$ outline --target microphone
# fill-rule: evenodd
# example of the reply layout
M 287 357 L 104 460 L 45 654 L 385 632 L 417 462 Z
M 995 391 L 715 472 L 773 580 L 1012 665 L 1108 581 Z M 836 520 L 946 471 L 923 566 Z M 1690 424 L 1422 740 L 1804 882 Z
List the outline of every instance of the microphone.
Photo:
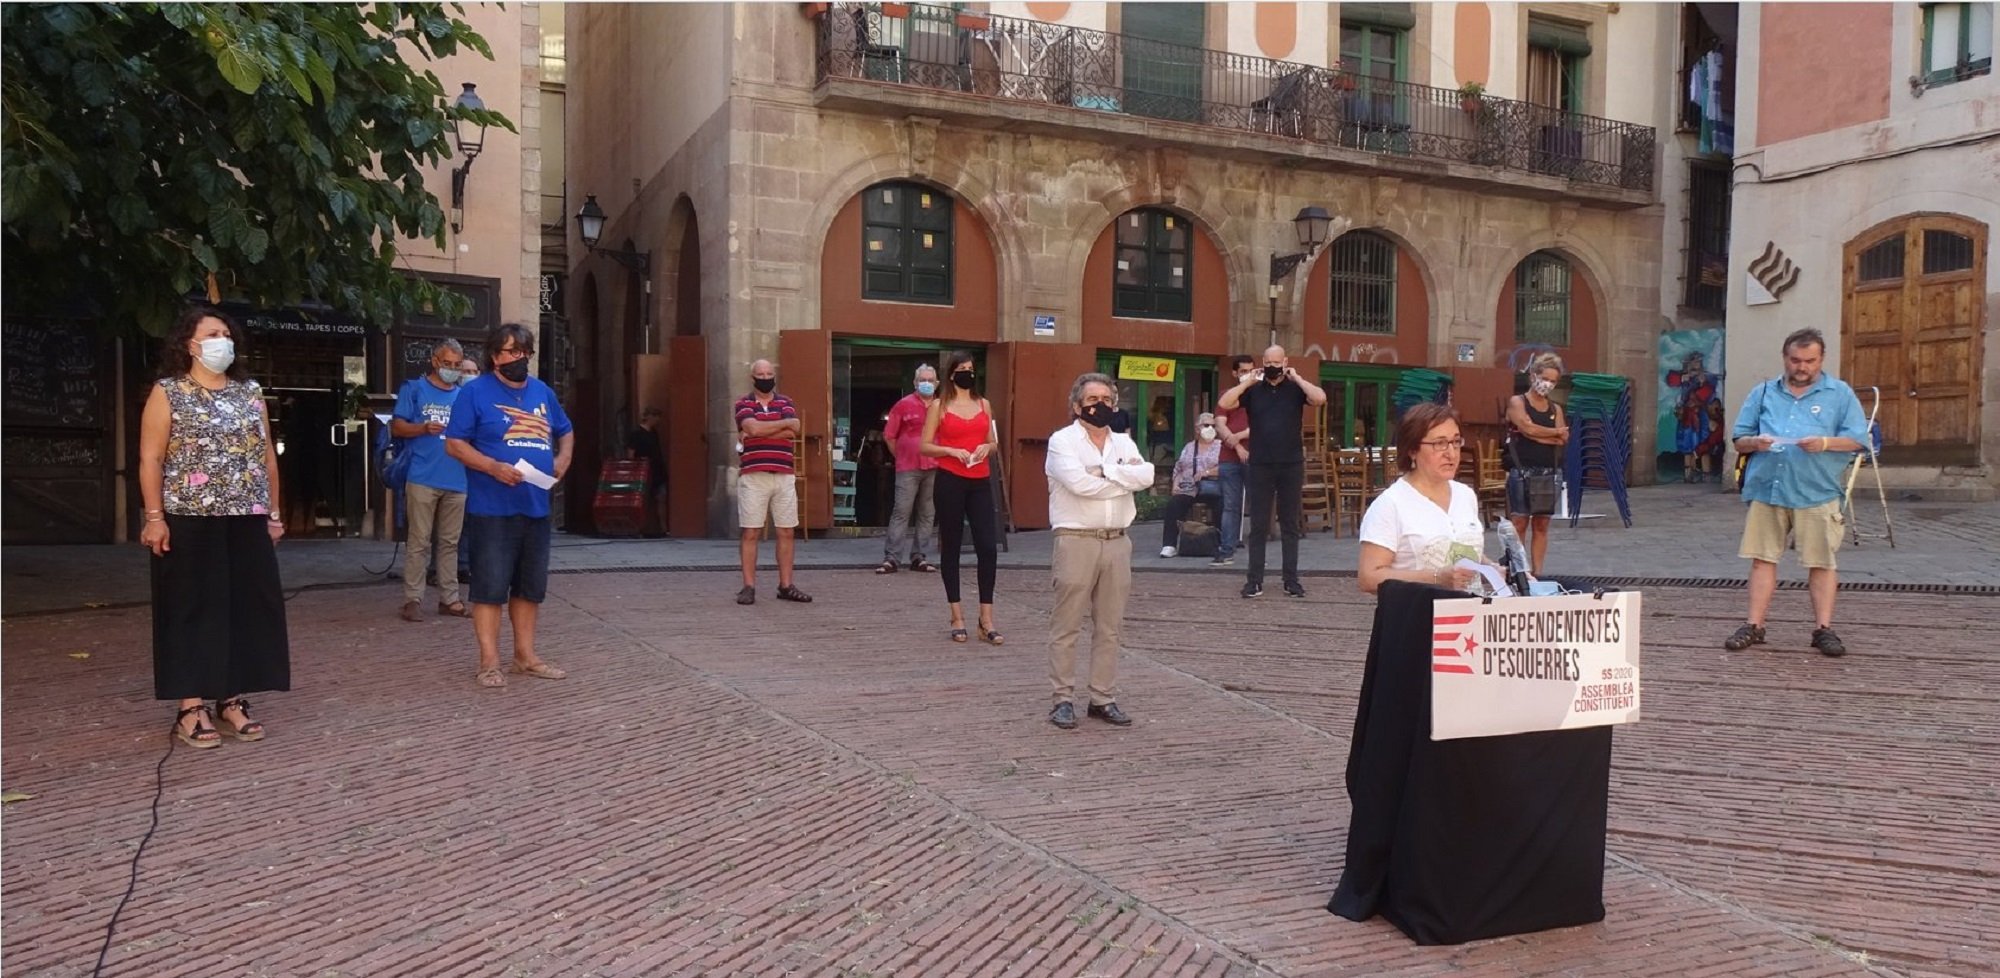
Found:
M 1496 521 L 1496 528 L 1503 550 L 1503 559 L 1507 569 L 1507 580 L 1518 596 L 1527 596 L 1530 592 L 1529 560 L 1519 536 L 1509 520 L 1503 518 Z

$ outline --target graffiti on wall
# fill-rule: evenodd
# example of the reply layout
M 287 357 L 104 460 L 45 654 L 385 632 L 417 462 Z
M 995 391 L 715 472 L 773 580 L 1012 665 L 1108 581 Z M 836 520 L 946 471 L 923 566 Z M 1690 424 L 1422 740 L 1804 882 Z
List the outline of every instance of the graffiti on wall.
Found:
M 1659 337 L 1658 442 L 1660 473 L 1663 478 L 1678 470 L 1685 482 L 1720 481 L 1725 438 L 1722 392 L 1724 357 L 1724 330 L 1718 328 L 1667 332 Z
M 1316 356 L 1323 361 L 1334 362 L 1398 364 L 1400 356 L 1392 346 L 1358 341 L 1351 347 L 1346 357 L 1341 356 L 1341 350 L 1338 344 L 1329 344 L 1324 347 L 1316 343 L 1308 346 L 1300 353 L 1305 356 Z

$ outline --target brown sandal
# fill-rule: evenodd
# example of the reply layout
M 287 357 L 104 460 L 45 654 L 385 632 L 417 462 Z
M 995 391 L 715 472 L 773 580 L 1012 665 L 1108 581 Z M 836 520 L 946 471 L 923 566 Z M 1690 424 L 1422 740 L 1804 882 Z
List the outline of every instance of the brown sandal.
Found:
M 249 711 L 251 704 L 240 695 L 217 703 L 215 712 L 218 727 L 222 728 L 223 732 L 241 741 L 252 742 L 264 739 L 264 725 L 250 718 Z M 244 722 L 239 725 L 222 726 L 231 722 L 226 719 L 226 713 L 232 709 L 237 710 L 242 717 Z
M 437 608 L 438 614 L 454 617 L 469 618 L 469 610 L 463 602 L 457 602 L 449 604 L 440 602 Z
M 897 572 L 899 568 L 895 560 L 891 559 L 886 559 L 876 568 L 875 573 L 879 575 L 892 574 Z
M 176 739 L 192 748 L 201 749 L 209 749 L 221 746 L 222 738 L 220 732 L 211 724 L 205 725 L 204 720 L 212 720 L 207 704 L 198 704 L 180 709 L 171 728 L 171 733 Z M 191 714 L 197 714 L 190 732 L 183 732 L 180 725 L 182 719 L 187 717 Z
M 478 685 L 485 688 L 503 688 L 507 686 L 507 679 L 499 668 L 491 668 L 477 671 L 475 679 Z

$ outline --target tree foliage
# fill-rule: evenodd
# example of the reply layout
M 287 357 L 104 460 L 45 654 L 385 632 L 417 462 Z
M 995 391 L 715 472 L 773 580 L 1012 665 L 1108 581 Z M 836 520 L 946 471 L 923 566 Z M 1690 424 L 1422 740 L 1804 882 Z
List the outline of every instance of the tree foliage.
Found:
M 4 120 L 0 120 L 0 191 L 7 307 L 39 312 L 85 300 L 108 322 L 162 331 L 183 295 L 205 289 L 211 273 L 224 296 L 266 306 L 321 301 L 381 325 L 416 307 L 462 316 L 465 300 L 397 269 L 397 242 L 424 238 L 444 247 L 445 214 L 420 171 L 452 154 L 455 119 L 514 128 L 500 113 L 455 109 L 437 76 L 409 59 L 440 59 L 471 49 L 491 60 L 489 45 L 444 4 L 194 3 L 60 4 L 2 6 Z

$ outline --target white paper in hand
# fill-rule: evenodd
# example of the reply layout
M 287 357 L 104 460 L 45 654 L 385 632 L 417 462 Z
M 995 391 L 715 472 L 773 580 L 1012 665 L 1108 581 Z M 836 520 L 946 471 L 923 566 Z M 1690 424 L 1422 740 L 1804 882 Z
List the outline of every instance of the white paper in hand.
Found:
M 1514 592 L 1500 572 L 1491 565 L 1461 557 L 1455 564 L 1455 569 L 1470 570 L 1479 574 L 1487 583 L 1493 597 L 1513 597 Z
M 544 472 L 524 459 L 515 462 L 514 468 L 524 476 L 524 482 L 545 490 L 551 490 L 557 481 L 554 476 Z

